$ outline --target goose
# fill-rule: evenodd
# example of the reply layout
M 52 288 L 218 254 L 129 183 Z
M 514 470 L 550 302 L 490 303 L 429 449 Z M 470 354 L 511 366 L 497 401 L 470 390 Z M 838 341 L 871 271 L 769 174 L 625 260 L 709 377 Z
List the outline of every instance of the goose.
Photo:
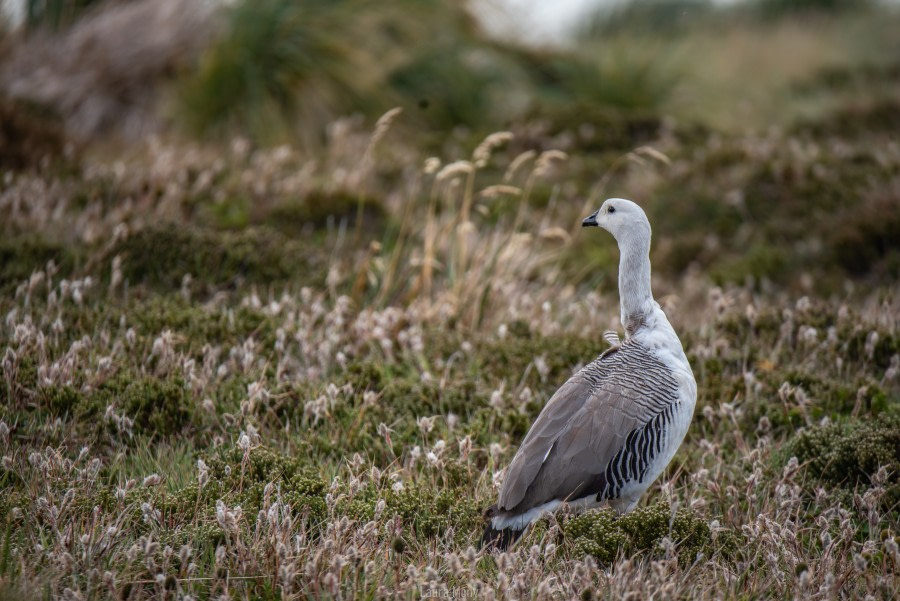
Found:
M 504 476 L 498 502 L 486 510 L 482 546 L 502 550 L 513 544 L 532 521 L 565 505 L 575 512 L 607 505 L 621 514 L 632 510 L 673 457 L 683 441 L 694 411 L 697 389 L 693 373 L 678 336 L 652 295 L 650 259 L 651 226 L 642 208 L 628 199 L 610 198 L 582 222 L 583 227 L 602 227 L 616 239 L 620 252 L 618 281 L 624 341 L 612 332 L 603 336 L 612 346 L 572 376 L 548 401 L 520 445 Z

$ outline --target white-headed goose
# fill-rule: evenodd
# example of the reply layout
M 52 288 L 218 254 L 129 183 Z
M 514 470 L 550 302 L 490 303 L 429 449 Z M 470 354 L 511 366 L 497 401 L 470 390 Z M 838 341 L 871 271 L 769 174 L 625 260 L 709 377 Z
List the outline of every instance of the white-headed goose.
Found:
M 497 504 L 487 510 L 483 544 L 503 548 L 514 542 L 529 523 L 564 503 L 577 509 L 609 505 L 621 513 L 630 511 L 672 458 L 684 438 L 693 413 L 696 399 L 696 383 L 679 339 L 651 292 L 651 268 L 649 258 L 651 227 L 643 210 L 635 203 L 622 199 L 607 199 L 599 210 L 583 220 L 583 226 L 600 226 L 613 235 L 620 249 L 619 286 L 622 322 L 627 333 L 623 342 L 616 344 L 571 377 L 546 404 L 523 441 L 506 472 Z

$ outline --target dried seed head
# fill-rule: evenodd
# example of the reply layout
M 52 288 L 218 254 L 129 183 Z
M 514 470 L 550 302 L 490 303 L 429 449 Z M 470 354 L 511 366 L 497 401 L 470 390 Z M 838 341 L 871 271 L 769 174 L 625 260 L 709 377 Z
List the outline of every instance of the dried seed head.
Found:
M 474 166 L 469 161 L 461 160 L 445 165 L 437 174 L 436 181 L 441 182 L 463 174 L 468 175 L 474 171 Z
M 473 158 L 477 167 L 482 167 L 486 166 L 491 157 L 492 153 L 496 148 L 509 141 L 513 138 L 513 133 L 506 131 L 491 133 L 478 145 L 473 154 Z
M 144 487 L 151 487 L 159 485 L 162 481 L 162 479 L 159 475 L 154 473 L 144 478 L 142 485 Z

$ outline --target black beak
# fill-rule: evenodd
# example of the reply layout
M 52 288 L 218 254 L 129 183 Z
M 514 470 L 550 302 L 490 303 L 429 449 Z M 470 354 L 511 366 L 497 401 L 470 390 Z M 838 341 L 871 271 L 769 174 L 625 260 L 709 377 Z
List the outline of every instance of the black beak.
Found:
M 582 227 L 598 227 L 597 216 L 599 212 L 599 209 L 593 213 L 582 221 Z

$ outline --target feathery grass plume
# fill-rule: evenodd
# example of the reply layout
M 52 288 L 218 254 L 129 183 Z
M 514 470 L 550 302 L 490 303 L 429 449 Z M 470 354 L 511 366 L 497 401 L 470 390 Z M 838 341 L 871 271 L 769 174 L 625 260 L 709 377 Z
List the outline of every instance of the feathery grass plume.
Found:
M 489 186 L 479 191 L 479 196 L 490 199 L 496 198 L 500 196 L 518 196 L 522 194 L 522 190 L 520 188 L 513 186 L 501 184 Z
M 482 168 L 487 166 L 493 152 L 497 148 L 513 139 L 513 133 L 506 131 L 501 132 L 495 132 L 487 136 L 476 148 L 473 153 L 473 160 L 477 168 Z
M 515 176 L 525 163 L 533 159 L 537 156 L 537 152 L 533 150 L 528 150 L 518 155 L 509 165 L 504 175 L 504 182 L 512 182 Z

